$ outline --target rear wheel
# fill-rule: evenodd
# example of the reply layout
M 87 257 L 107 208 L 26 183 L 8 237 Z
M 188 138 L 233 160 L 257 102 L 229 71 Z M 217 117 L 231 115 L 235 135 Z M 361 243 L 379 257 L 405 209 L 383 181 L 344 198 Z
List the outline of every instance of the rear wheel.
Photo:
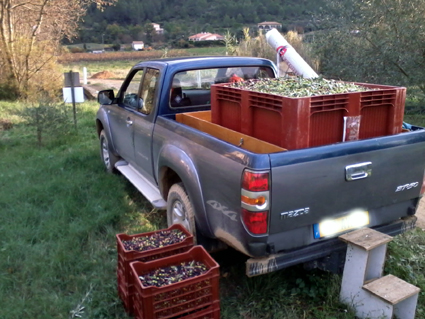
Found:
M 103 162 L 107 172 L 110 173 L 116 173 L 115 165 L 119 158 L 110 151 L 109 146 L 109 142 L 105 132 L 102 130 L 99 137 L 100 143 L 100 153 L 102 162 Z
M 216 239 L 209 238 L 202 235 L 197 226 L 195 220 L 195 211 L 188 195 L 184 187 L 183 183 L 175 183 L 170 189 L 167 201 L 167 223 L 169 227 L 174 224 L 180 224 L 188 230 L 194 237 L 194 245 L 202 245 L 207 251 L 212 252 L 227 248 L 227 245 Z
M 193 235 L 196 243 L 196 229 L 193 206 L 187 193 L 182 183 L 178 183 L 173 185 L 170 189 L 167 202 L 167 222 L 168 226 L 175 224 L 181 224 L 185 228 Z

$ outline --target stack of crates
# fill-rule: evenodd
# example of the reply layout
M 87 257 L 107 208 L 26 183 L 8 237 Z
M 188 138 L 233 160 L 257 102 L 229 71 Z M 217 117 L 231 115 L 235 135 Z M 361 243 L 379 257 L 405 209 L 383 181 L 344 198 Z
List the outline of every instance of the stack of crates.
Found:
M 228 83 L 212 85 L 211 90 L 211 118 L 213 123 L 279 146 L 289 150 L 299 149 L 342 142 L 346 132 L 347 128 L 344 124 L 344 117 L 360 119 L 356 139 L 364 139 L 397 134 L 402 130 L 406 92 L 406 88 L 400 87 L 359 83 L 355 84 L 371 89 L 367 91 L 294 98 L 230 87 Z
M 209 254 L 205 250 L 202 246 L 195 246 L 187 252 L 145 263 L 141 262 L 134 262 L 130 264 L 136 293 L 134 299 L 134 315 L 136 319 L 157 319 L 161 318 L 200 319 L 220 319 L 219 288 L 219 266 Z M 183 280 L 179 282 L 159 287 L 143 285 L 143 281 L 139 279 L 139 277 L 159 268 L 175 266 L 185 262 L 191 262 L 193 261 L 200 262 L 207 267 L 207 271 L 201 275 Z
M 130 263 L 136 261 L 147 262 L 178 254 L 183 253 L 193 247 L 193 236 L 184 227 L 179 224 L 175 224 L 166 229 L 134 235 L 120 234 L 116 234 L 118 258 L 117 269 L 117 275 L 118 293 L 123 303 L 127 313 L 132 314 L 134 313 L 133 303 L 136 291 L 134 287 L 133 276 L 131 272 Z M 145 251 L 126 250 L 122 241 L 128 241 L 134 238 L 144 237 L 148 237 L 164 230 L 168 231 L 175 230 L 181 230 L 186 236 L 184 240 L 180 242 L 166 246 Z

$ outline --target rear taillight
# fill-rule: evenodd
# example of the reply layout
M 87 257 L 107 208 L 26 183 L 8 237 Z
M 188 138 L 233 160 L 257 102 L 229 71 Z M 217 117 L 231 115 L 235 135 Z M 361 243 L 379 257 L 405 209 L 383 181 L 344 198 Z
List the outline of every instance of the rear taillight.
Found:
M 254 234 L 263 234 L 267 233 L 267 227 L 268 211 L 258 212 L 252 212 L 242 208 L 242 219 L 245 225 L 250 232 Z
M 242 184 L 242 188 L 247 190 L 250 191 L 268 191 L 269 189 L 269 173 L 267 172 L 259 172 L 261 173 L 254 172 L 247 170 L 245 170 L 243 175 Z
M 269 172 L 258 172 L 247 170 L 245 170 L 242 177 L 242 183 L 241 192 L 242 220 L 247 230 L 253 234 L 258 235 L 266 234 L 268 230 L 268 218 L 270 206 L 270 191 L 269 187 L 270 179 Z

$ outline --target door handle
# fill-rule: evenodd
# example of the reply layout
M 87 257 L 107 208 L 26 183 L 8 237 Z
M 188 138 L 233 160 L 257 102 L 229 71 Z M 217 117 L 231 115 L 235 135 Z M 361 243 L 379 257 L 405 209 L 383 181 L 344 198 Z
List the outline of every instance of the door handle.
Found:
M 365 163 L 360 163 L 346 166 L 345 169 L 345 176 L 347 181 L 350 181 L 362 179 L 369 177 L 372 173 L 372 162 L 363 162 Z

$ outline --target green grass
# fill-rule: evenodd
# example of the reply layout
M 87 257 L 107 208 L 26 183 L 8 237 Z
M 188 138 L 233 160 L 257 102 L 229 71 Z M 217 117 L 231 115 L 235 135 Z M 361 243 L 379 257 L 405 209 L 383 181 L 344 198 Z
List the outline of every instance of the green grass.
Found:
M 144 232 L 165 227 L 165 213 L 154 209 L 122 176 L 105 174 L 100 161 L 94 119 L 97 106 L 93 103 L 78 104 L 78 130 L 63 135 L 55 131 L 44 138 L 42 147 L 38 147 L 35 132 L 27 127 L 16 111 L 23 108 L 22 104 L 0 102 L 0 119 L 8 119 L 14 124 L 11 130 L 0 130 L 0 298 L 0 319 L 29 318 L 89 318 L 127 318 L 117 294 L 116 279 L 116 260 L 115 234 L 123 232 L 130 234 Z M 247 278 L 244 274 L 244 263 L 233 264 L 222 263 L 220 283 L 222 319 L 239 319 L 355 318 L 352 312 L 338 301 L 341 277 L 317 270 L 307 271 L 300 266 L 253 278 Z M 386 270 L 422 288 L 418 306 L 418 315 L 425 314 L 425 279 L 423 273 L 425 265 L 425 232 L 419 230 L 397 238 L 389 245 L 389 256 Z
M 338 301 L 340 282 L 340 276 L 317 270 L 307 271 L 301 266 L 291 267 L 291 268 L 257 277 L 249 278 L 244 275 L 242 266 L 238 268 L 232 267 L 227 273 L 225 269 L 220 270 L 226 274 L 226 278 L 221 278 L 221 296 L 222 318 L 268 318 L 272 319 L 289 318 L 293 319 L 304 318 L 356 318 L 348 308 Z
M 105 174 L 100 164 L 93 120 L 96 108 L 93 104 L 79 106 L 79 122 L 78 132 L 64 136 L 56 135 L 46 139 L 43 148 L 36 147 L 36 136 L 13 116 L 11 118 L 15 124 L 12 130 L 0 131 L 0 235 L 0 297 L 3 305 L 0 309 L 0 318 L 68 318 L 71 311 L 88 295 L 83 304 L 85 318 L 125 318 L 121 304 L 116 295 L 115 278 L 116 256 L 114 235 L 125 229 L 131 219 L 136 221 L 132 227 L 133 231 L 146 231 L 156 229 L 161 224 L 154 224 L 162 220 L 151 216 L 152 224 L 146 217 L 139 221 L 141 212 L 149 211 L 150 205 L 128 186 L 122 177 Z M 22 106 L 0 102 L 0 117 L 4 118 Z
M 424 272 L 425 266 L 425 231 L 418 228 L 413 232 L 409 232 L 397 237 L 395 240 L 389 243 L 389 252 L 385 267 L 385 273 L 390 273 L 420 288 L 421 290 L 419 297 L 416 313 L 417 318 L 425 318 L 425 276 Z

